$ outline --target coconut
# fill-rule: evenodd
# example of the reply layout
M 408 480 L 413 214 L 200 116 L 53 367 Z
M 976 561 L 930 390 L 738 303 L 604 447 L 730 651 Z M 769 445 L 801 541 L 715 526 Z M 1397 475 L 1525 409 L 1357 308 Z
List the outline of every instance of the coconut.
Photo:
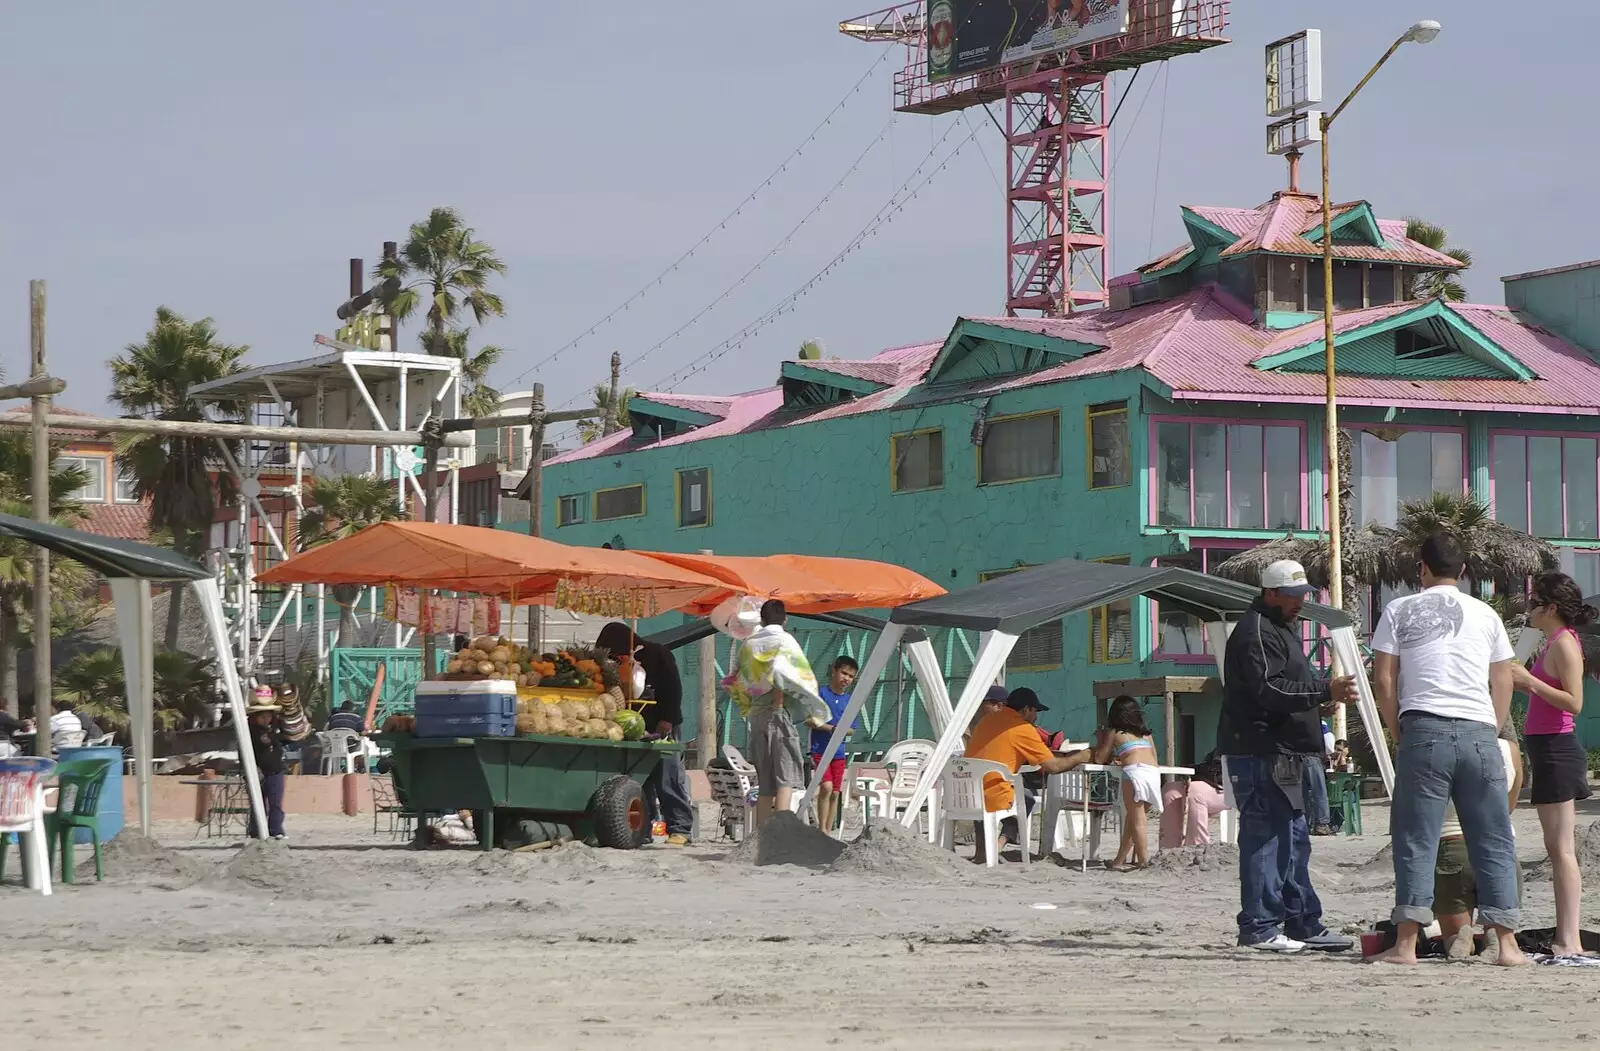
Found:
M 609 725 L 606 731 L 607 738 L 613 742 L 621 742 L 624 738 L 624 730 L 618 725 L 614 723 Z
M 485 660 L 477 663 L 476 668 L 477 674 L 484 676 L 489 676 L 494 674 L 496 669 L 493 663 Z

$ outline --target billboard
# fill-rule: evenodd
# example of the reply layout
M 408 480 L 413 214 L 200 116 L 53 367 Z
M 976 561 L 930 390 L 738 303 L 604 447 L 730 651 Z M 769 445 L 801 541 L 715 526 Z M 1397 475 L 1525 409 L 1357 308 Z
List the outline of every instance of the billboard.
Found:
M 1056 53 L 1115 37 L 1127 31 L 1129 0 L 927 0 L 928 79 L 936 81 Z

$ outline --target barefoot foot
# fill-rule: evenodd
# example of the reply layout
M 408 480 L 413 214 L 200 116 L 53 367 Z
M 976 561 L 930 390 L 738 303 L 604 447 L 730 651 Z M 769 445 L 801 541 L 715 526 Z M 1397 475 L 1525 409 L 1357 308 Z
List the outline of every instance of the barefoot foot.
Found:
M 1367 959 L 1369 963 L 1402 965 L 1407 966 L 1413 966 L 1417 964 L 1417 960 L 1414 949 L 1408 950 L 1402 950 L 1399 946 L 1395 946 Z

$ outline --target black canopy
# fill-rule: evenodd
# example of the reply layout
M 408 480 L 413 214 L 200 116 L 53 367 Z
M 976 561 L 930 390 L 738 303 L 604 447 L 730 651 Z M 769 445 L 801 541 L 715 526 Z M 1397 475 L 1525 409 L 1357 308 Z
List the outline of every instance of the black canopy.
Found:
M 646 641 L 657 643 L 670 650 L 674 650 L 712 635 L 715 631 L 708 618 L 696 618 L 681 625 L 646 637 Z M 808 620 L 850 629 L 877 632 L 883 630 L 884 622 L 879 619 L 847 611 L 813 614 L 791 614 L 789 618 Z
M 0 535 L 19 538 L 80 562 L 106 577 L 124 577 L 154 580 L 200 580 L 213 575 L 195 562 L 164 549 L 131 541 L 109 538 L 77 530 L 0 513 Z
M 1246 611 L 1259 593 L 1256 587 L 1180 568 L 1140 567 L 1065 559 L 998 577 L 968 589 L 898 607 L 889 618 L 896 624 L 999 631 L 1015 635 L 1046 622 L 1140 594 L 1159 601 L 1164 610 L 1180 610 L 1210 621 Z M 1350 616 L 1331 607 L 1307 602 L 1301 616 L 1331 628 L 1351 626 Z

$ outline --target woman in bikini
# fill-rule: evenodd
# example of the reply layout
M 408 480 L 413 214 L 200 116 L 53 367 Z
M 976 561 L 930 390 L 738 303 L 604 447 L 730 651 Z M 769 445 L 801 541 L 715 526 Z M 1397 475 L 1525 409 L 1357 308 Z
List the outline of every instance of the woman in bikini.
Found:
M 1115 871 L 1127 871 L 1144 868 L 1148 863 L 1148 815 L 1152 812 L 1159 816 L 1162 811 L 1160 778 L 1152 732 L 1145 723 L 1141 707 L 1135 698 L 1126 695 L 1115 698 L 1109 709 L 1106 728 L 1098 735 L 1093 760 L 1099 764 L 1115 763 L 1121 767 L 1121 787 L 1124 816 L 1122 837 L 1116 857 L 1107 867 Z

